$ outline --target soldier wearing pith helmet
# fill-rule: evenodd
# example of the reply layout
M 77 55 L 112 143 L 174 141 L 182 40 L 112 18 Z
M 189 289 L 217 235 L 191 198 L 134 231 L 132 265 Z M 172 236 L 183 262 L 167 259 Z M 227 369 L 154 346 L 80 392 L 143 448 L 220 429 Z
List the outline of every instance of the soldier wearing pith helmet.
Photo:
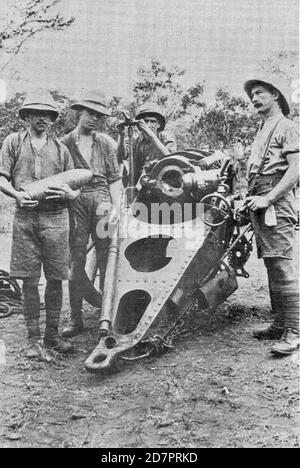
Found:
M 151 102 L 140 107 L 137 111 L 135 119 L 139 121 L 137 126 L 139 133 L 133 138 L 133 151 L 135 182 L 137 182 L 142 173 L 144 166 L 150 164 L 154 161 L 158 160 L 176 151 L 177 148 L 175 139 L 171 132 L 165 130 L 166 123 L 166 119 L 159 107 Z M 119 127 L 118 158 L 120 162 L 127 159 L 129 154 L 129 149 L 125 138 L 124 127 Z
M 58 336 L 58 327 L 62 304 L 62 281 L 67 279 L 69 262 L 69 228 L 68 201 L 75 198 L 78 194 L 67 186 L 56 187 L 48 192 L 48 199 L 40 202 L 34 201 L 26 191 L 26 184 L 49 177 L 73 168 L 72 160 L 67 148 L 57 140 L 48 134 L 49 127 L 59 116 L 55 101 L 47 90 L 37 90 L 28 94 L 19 112 L 19 116 L 27 125 L 26 131 L 9 135 L 4 141 L 0 154 L 0 190 L 16 200 L 11 258 L 11 275 L 23 281 L 23 311 L 28 333 L 28 343 L 25 353 L 27 358 L 40 358 L 42 354 L 40 338 L 40 301 L 38 287 L 42 265 L 47 282 L 45 293 L 46 317 L 46 326 L 43 344 L 60 352 L 72 352 L 72 344 Z
M 71 312 L 70 322 L 63 332 L 63 336 L 72 337 L 82 332 L 84 328 L 82 311 L 83 297 L 95 307 L 101 308 L 102 295 L 94 289 L 87 276 L 85 269 L 88 242 L 91 235 L 95 245 L 98 265 L 100 272 L 100 288 L 103 293 L 105 275 L 108 256 L 108 249 L 110 240 L 99 227 L 109 212 L 109 220 L 117 219 L 119 210 L 119 200 L 121 189 L 121 178 L 116 153 L 116 142 L 108 135 L 97 131 L 101 121 L 109 116 L 110 112 L 106 97 L 100 89 L 84 91 L 78 100 L 70 106 L 78 112 L 78 123 L 76 128 L 64 137 L 62 141 L 68 148 L 71 154 L 76 168 L 83 168 L 90 169 L 93 173 L 93 179 L 82 191 L 81 196 L 73 202 L 71 207 L 75 221 L 75 229 L 73 233 L 71 245 L 71 271 L 69 285 Z
M 294 261 L 295 257 L 294 246 L 296 217 L 295 210 L 295 187 L 299 178 L 299 134 L 298 129 L 294 122 L 288 118 L 290 112 L 289 95 L 282 83 L 273 77 L 257 77 L 245 82 L 244 88 L 262 122 L 254 142 L 248 164 L 249 193 L 245 203 L 250 209 L 252 224 L 255 233 L 259 259 L 263 258 L 267 271 L 269 283 L 269 290 L 273 316 L 273 324 L 266 329 L 254 331 L 254 338 L 261 339 L 281 340 L 270 349 L 274 355 L 283 356 L 291 354 L 299 347 L 299 297 L 298 284 Z

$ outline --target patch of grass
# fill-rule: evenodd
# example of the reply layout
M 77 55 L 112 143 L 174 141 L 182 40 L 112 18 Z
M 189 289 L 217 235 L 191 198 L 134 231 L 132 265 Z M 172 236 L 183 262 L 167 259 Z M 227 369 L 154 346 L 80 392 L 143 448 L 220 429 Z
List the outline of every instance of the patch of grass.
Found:
M 267 309 L 263 306 L 259 306 L 252 305 L 246 306 L 237 302 L 235 303 L 230 303 L 226 302 L 213 309 L 207 309 L 203 310 L 198 308 L 196 303 L 179 328 L 174 334 L 175 339 L 185 339 L 189 336 L 192 337 L 198 335 L 200 330 L 201 333 L 209 333 L 222 330 L 228 326 L 228 325 L 244 321 L 264 321 L 272 319 L 270 308 Z
M 253 320 L 263 320 L 263 321 L 271 319 L 272 316 L 270 308 L 266 309 L 265 307 L 261 306 L 257 306 L 251 305 L 247 306 L 236 303 L 233 303 L 225 306 L 223 311 L 224 315 L 228 320 L 232 322 L 236 322 L 240 321 L 244 319 Z

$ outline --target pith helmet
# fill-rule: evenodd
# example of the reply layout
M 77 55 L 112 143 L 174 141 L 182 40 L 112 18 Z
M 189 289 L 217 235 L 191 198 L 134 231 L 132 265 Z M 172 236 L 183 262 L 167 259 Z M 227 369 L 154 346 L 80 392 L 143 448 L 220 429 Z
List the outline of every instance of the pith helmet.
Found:
M 22 120 L 25 120 L 28 111 L 33 110 L 46 111 L 51 113 L 51 119 L 53 123 L 56 120 L 59 114 L 56 104 L 49 91 L 40 89 L 33 91 L 29 92 L 22 106 L 19 110 L 19 115 Z
M 287 116 L 290 112 L 290 108 L 288 100 L 289 93 L 286 89 L 286 85 L 279 79 L 273 76 L 272 78 L 261 77 L 249 80 L 244 83 L 244 89 L 248 95 L 251 100 L 251 92 L 254 86 L 261 85 L 270 87 L 277 91 L 279 95 L 278 102 L 281 108 L 283 114 Z
M 106 115 L 107 116 L 111 115 L 107 102 L 106 97 L 102 91 L 98 90 L 89 90 L 91 91 L 86 91 L 82 94 L 81 98 L 72 104 L 71 107 L 76 110 L 89 109 L 102 115 Z
M 159 126 L 158 130 L 161 131 L 165 128 L 166 123 L 166 119 L 165 118 L 162 114 L 158 106 L 151 104 L 146 104 L 148 105 L 144 105 L 138 109 L 137 114 L 135 118 L 138 119 L 136 120 L 141 119 L 147 115 L 156 117 L 160 123 L 160 128 Z

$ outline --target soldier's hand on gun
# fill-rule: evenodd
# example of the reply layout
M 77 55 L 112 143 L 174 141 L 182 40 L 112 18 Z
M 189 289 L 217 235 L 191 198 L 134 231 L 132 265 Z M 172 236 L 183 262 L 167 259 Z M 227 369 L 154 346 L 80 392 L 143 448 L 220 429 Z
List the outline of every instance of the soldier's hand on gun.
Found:
M 246 197 L 245 203 L 251 210 L 255 212 L 261 209 L 265 209 L 269 207 L 270 206 L 270 202 L 268 198 L 265 196 L 248 196 L 250 197 Z
M 46 200 L 66 200 L 71 201 L 76 199 L 80 194 L 80 190 L 72 190 L 67 184 L 63 184 L 59 186 L 50 186 L 46 192 L 47 196 L 46 195 Z
M 36 200 L 32 200 L 29 194 L 24 191 L 19 191 L 21 192 L 17 192 L 16 196 L 16 200 L 17 204 L 20 208 L 28 208 L 28 209 L 36 207 L 38 205 L 38 201 Z

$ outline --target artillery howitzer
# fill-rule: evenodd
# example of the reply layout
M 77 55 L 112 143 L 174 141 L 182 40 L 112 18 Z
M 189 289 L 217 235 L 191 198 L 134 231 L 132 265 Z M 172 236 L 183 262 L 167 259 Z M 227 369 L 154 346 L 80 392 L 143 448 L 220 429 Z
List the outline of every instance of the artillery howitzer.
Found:
M 132 361 L 172 348 L 170 340 L 175 327 L 184 320 L 197 299 L 199 309 L 215 308 L 238 288 L 236 276 L 249 277 L 243 267 L 252 250 L 251 243 L 244 234 L 250 230 L 249 226 L 241 233 L 233 202 L 240 196 L 233 193 L 233 170 L 229 159 L 219 152 L 206 152 L 192 149 L 176 152 L 152 164 L 141 177 L 137 188 L 130 186 L 125 190 L 121 206 L 120 224 L 111 229 L 111 239 L 99 328 L 99 343 L 85 362 L 86 369 L 93 372 L 111 369 L 119 361 Z

